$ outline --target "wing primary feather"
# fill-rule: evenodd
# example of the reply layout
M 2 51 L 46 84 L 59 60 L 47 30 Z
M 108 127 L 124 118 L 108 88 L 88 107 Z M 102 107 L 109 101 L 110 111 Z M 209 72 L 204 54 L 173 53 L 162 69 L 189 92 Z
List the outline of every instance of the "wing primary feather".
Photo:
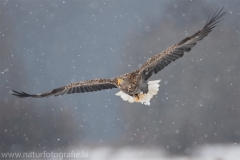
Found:
M 96 86 L 94 84 L 92 87 L 93 91 L 97 91 L 98 90 Z
M 76 93 L 80 93 L 81 92 L 80 87 L 81 86 L 77 87 L 76 88 Z
M 55 93 L 54 96 L 58 96 L 61 95 L 62 92 L 57 92 L 59 93 Z
M 83 86 L 80 86 L 81 93 L 84 93 L 85 91 Z
M 159 68 L 159 70 L 161 70 L 165 67 L 160 63 L 157 65 Z
M 98 90 L 102 90 L 103 89 L 99 86 L 101 85 L 97 85 L 95 86 Z
M 98 86 L 102 87 L 100 88 L 102 89 L 106 89 L 105 85 L 102 84 Z
M 177 56 L 173 54 L 170 54 L 166 57 L 169 59 L 173 61 L 176 61 L 174 60 L 178 59 L 179 56 Z
M 69 88 L 67 94 L 72 94 L 72 92 L 73 88 Z
M 76 93 L 76 87 L 73 87 L 72 89 L 72 93 Z
M 156 67 L 155 65 L 156 70 L 159 71 L 162 69 L 157 65 Z
M 85 91 L 88 92 L 89 92 L 88 86 L 83 86 Z
M 115 85 L 109 84 L 107 84 L 108 87 L 112 89 L 112 88 L 116 88 Z
M 171 60 L 170 60 L 166 58 L 165 57 L 164 62 L 166 62 L 168 64 L 172 63 L 171 62 Z
M 66 94 L 67 90 L 65 90 L 60 94 L 62 95 Z
M 104 84 L 105 89 L 109 89 L 109 88 L 108 84 Z
M 158 72 L 158 71 L 155 67 L 153 70 L 156 75 Z
M 172 55 L 174 55 L 179 58 L 183 56 L 184 54 L 180 52 L 173 52 Z
M 159 63 L 163 64 L 163 66 L 167 66 L 168 64 L 163 60 Z
M 87 86 L 89 91 L 89 92 L 93 92 L 93 90 L 91 86 Z

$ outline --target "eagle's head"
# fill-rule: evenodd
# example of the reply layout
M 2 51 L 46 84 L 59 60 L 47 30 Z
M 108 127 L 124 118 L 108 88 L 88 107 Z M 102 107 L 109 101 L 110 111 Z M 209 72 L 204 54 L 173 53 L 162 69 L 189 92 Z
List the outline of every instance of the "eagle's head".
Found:
M 117 83 L 118 83 L 118 87 L 119 86 L 122 88 L 127 88 L 131 85 L 130 84 L 129 80 L 127 76 L 121 76 L 123 77 L 119 77 Z

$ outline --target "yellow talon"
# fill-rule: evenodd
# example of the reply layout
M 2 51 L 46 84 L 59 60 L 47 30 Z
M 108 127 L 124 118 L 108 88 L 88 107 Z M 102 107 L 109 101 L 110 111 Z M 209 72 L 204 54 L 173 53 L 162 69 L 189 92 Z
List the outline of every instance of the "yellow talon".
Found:
M 137 103 L 138 102 L 143 99 L 144 99 L 144 94 L 139 94 L 135 96 L 134 99 Z
M 139 99 L 138 95 L 134 97 L 134 101 L 138 102 L 139 100 Z

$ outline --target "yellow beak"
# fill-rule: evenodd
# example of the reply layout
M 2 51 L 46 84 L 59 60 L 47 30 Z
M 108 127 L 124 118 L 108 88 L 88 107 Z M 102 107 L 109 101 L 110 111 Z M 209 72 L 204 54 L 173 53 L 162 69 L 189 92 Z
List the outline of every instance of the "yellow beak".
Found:
M 120 85 L 122 83 L 123 79 L 118 78 L 118 85 Z

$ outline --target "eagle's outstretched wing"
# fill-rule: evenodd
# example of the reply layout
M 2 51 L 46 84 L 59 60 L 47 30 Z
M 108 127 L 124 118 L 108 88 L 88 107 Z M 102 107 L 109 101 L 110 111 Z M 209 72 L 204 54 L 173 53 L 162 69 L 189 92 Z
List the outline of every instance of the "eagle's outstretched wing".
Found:
M 36 94 L 30 94 L 23 92 L 18 92 L 13 90 L 13 92 L 12 94 L 16 96 L 21 98 L 30 97 L 39 98 L 53 96 L 57 96 L 61 95 L 66 94 L 80 93 L 97 91 L 107 89 L 117 88 L 117 79 L 115 78 L 113 79 L 98 79 L 83 81 L 72 83 L 68 85 L 54 89 L 52 91 L 44 93 Z
M 188 52 L 192 49 L 191 48 L 195 46 L 197 42 L 201 40 L 209 34 L 212 30 L 212 29 L 216 27 L 217 23 L 219 23 L 220 22 L 222 17 L 227 13 L 223 11 L 223 7 L 220 11 L 216 10 L 216 11 L 212 18 L 209 20 L 207 22 L 203 28 L 189 37 L 187 37 L 178 43 L 171 46 L 162 52 L 149 59 L 148 60 L 139 70 L 140 75 L 144 75 L 145 80 L 149 79 L 153 73 L 154 71 L 155 75 L 157 73 L 173 61 L 183 56 L 184 52 Z

